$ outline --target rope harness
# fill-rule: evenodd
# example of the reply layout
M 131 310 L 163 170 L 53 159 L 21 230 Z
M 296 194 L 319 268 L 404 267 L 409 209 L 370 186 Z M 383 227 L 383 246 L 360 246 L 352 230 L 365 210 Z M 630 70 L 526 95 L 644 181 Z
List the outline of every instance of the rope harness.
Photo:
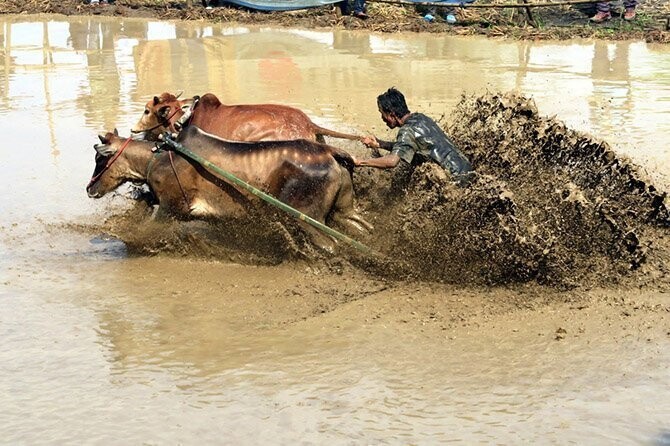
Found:
M 132 138 L 128 138 L 122 145 L 120 149 L 110 158 L 105 166 L 98 174 L 93 176 L 87 186 L 87 189 L 91 187 L 95 182 L 99 180 L 101 176 L 105 173 L 118 158 L 129 144 Z
M 131 130 L 131 133 L 135 134 L 142 133 L 146 133 L 151 132 L 161 127 L 164 127 L 172 131 L 176 131 L 173 124 L 172 125 L 171 120 L 181 108 L 176 106 L 173 112 L 168 116 L 164 118 L 158 117 L 159 123 L 151 128 L 139 131 L 135 131 Z M 171 111 L 173 106 L 170 106 Z
M 158 157 L 162 153 L 167 152 L 170 162 L 171 167 L 174 174 L 183 197 L 187 208 L 191 207 L 190 206 L 190 201 L 181 182 L 175 166 L 174 161 L 172 150 L 170 150 L 169 145 L 164 142 L 162 143 L 157 143 L 155 147 L 151 150 L 154 154 L 150 160 L 147 166 L 146 174 L 145 176 L 148 182 L 149 177 L 153 168 L 153 166 Z
M 172 150 L 168 150 L 168 154 L 171 166 L 173 171 L 179 187 L 185 202 L 187 209 L 190 208 L 190 202 L 184 189 L 179 178 L 177 171 L 174 164 L 173 156 L 173 152 Z
M 193 112 L 198 103 L 201 97 L 197 95 L 193 97 L 193 101 L 189 107 L 187 111 L 185 111 L 183 115 L 177 120 L 176 124 L 180 124 L 180 130 L 189 125 L 190 125 L 191 121 L 193 117 Z
M 152 150 L 154 154 L 147 165 L 146 176 L 147 181 L 158 154 L 164 151 L 167 151 L 171 167 L 177 181 L 177 183 L 184 199 L 187 208 L 190 208 L 190 202 L 183 186 L 181 182 L 174 164 L 173 151 L 168 149 L 168 151 L 162 148 L 167 144 L 163 144 L 160 146 L 157 145 L 155 149 Z M 98 174 L 93 176 L 87 185 L 87 189 L 97 182 L 102 176 L 114 163 L 120 156 L 132 140 L 131 138 L 127 138 L 119 149 L 108 161 L 103 169 Z

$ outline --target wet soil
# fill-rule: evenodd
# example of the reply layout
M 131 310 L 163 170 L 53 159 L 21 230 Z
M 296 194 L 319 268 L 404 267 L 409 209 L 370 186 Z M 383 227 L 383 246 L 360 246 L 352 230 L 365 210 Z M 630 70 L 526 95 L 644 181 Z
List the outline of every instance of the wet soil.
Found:
M 305 10 L 267 13 L 226 5 L 206 11 L 197 0 L 190 6 L 185 2 L 158 2 L 150 0 L 118 0 L 106 5 L 92 6 L 81 0 L 52 1 L 48 0 L 0 0 L 0 14 L 32 14 L 45 13 L 71 15 L 96 15 L 238 23 L 245 24 L 270 24 L 278 26 L 309 28 L 328 28 L 337 27 L 389 33 L 408 31 L 465 35 L 481 35 L 535 40 L 544 39 L 598 38 L 618 40 L 623 39 L 642 39 L 648 42 L 670 43 L 670 6 L 663 0 L 645 0 L 637 7 L 638 15 L 636 21 L 626 22 L 621 19 L 620 8 L 616 8 L 613 19 L 603 24 L 590 24 L 588 18 L 594 11 L 592 5 L 564 5 L 532 9 L 530 17 L 523 9 L 503 8 L 467 8 L 457 10 L 458 23 L 454 26 L 445 22 L 438 8 L 436 21 L 428 22 L 423 19 L 427 7 L 409 6 L 370 1 L 367 6 L 370 18 L 366 20 L 341 15 L 337 7 L 327 6 Z M 499 4 L 504 2 L 492 1 L 487 3 Z

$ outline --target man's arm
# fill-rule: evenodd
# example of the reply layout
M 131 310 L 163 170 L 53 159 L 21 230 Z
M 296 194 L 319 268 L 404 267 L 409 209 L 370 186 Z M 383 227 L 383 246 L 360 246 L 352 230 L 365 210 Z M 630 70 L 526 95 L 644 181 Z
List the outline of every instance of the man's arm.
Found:
M 377 149 L 383 149 L 389 151 L 393 148 L 394 142 L 390 141 L 385 141 L 377 139 L 375 136 L 367 136 L 362 138 L 361 142 L 370 148 Z
M 354 165 L 362 167 L 373 167 L 383 169 L 388 169 L 396 167 L 400 161 L 400 157 L 395 154 L 391 153 L 381 157 L 362 159 L 358 159 L 354 156 Z

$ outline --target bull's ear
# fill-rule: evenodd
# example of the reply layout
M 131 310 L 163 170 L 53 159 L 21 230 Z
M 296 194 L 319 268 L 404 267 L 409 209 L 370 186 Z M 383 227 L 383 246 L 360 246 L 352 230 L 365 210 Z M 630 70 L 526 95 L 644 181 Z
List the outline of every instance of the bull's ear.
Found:
M 158 96 L 154 96 L 153 100 L 153 104 L 154 106 L 160 103 L 160 100 Z
M 115 136 L 118 136 L 119 134 L 117 128 L 116 129 L 115 127 L 113 132 Z
M 164 119 L 167 119 L 168 116 L 170 111 L 170 106 L 163 106 L 158 110 L 157 115 L 160 117 Z

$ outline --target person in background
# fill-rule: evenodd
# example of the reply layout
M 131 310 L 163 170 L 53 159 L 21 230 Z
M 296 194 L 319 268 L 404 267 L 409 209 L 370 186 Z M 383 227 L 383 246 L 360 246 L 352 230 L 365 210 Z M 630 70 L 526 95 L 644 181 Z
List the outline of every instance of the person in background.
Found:
M 455 8 L 451 7 L 431 7 L 433 8 L 424 9 L 423 16 L 424 20 L 431 22 L 435 21 L 437 16 L 442 16 L 447 24 L 455 24 L 457 21 Z
M 349 4 L 349 0 L 342 0 L 339 4 L 342 15 L 351 15 L 357 18 L 365 20 L 365 19 L 370 18 L 366 12 L 365 0 L 353 0 L 353 13 Z
M 609 1 L 601 1 L 596 4 L 596 8 L 597 12 L 590 20 L 595 23 L 601 23 L 611 19 L 611 6 Z M 624 20 L 629 21 L 635 19 L 636 15 L 635 9 L 637 4 L 637 0 L 624 0 L 623 3 L 625 10 L 623 17 Z
M 377 97 L 377 103 L 382 119 L 389 128 L 399 128 L 395 142 L 382 141 L 373 136 L 364 137 L 362 142 L 367 146 L 373 149 L 373 157 L 365 159 L 354 158 L 354 165 L 362 167 L 373 167 L 383 169 L 398 169 L 392 179 L 391 192 L 395 194 L 404 190 L 415 167 L 424 162 L 435 162 L 445 169 L 450 175 L 452 180 L 463 186 L 467 185 L 471 179 L 473 174 L 472 167 L 469 161 L 455 146 L 452 140 L 439 126 L 434 120 L 421 113 L 411 112 L 408 108 L 403 94 L 395 88 L 391 88 Z M 380 148 L 391 152 L 383 156 L 378 152 Z

